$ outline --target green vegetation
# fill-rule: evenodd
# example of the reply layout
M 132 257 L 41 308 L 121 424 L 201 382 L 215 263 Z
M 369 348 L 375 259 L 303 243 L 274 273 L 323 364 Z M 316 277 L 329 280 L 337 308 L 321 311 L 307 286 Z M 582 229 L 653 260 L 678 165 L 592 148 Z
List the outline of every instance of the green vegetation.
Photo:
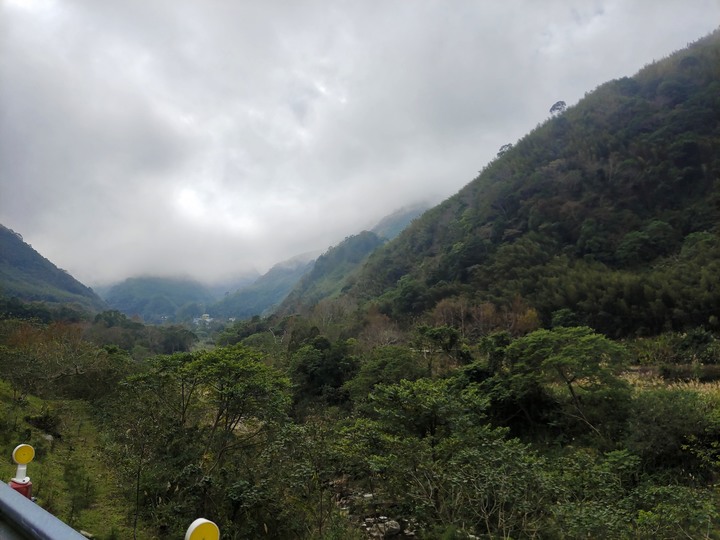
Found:
M 715 537 L 720 528 L 715 480 L 720 470 L 720 389 L 717 383 L 681 382 L 658 377 L 668 367 L 693 366 L 696 374 L 720 360 L 720 338 L 711 332 L 668 333 L 623 342 L 614 341 L 586 327 L 560 325 L 514 337 L 509 332 L 490 332 L 475 341 L 448 327 L 419 326 L 394 345 L 369 345 L 353 338 L 329 338 L 324 329 L 302 320 L 255 319 L 223 333 L 230 345 L 154 356 L 137 363 L 119 349 L 98 348 L 60 325 L 4 320 L 2 338 L 2 398 L 6 452 L 17 442 L 29 442 L 39 449 L 34 476 L 41 504 L 74 525 L 103 537 L 127 537 L 137 528 L 141 538 L 177 538 L 198 515 L 213 519 L 230 538 L 362 538 L 396 526 L 423 538 L 482 536 L 562 538 L 596 537 L 639 538 Z M 31 372 L 22 371 L 43 361 L 41 350 L 58 359 Z M 107 313 L 103 318 L 123 320 L 122 315 Z
M 720 141 L 717 65 L 719 36 L 717 32 L 663 61 L 645 68 L 637 76 L 605 83 L 575 106 L 554 115 L 487 166 L 476 179 L 447 201 L 425 213 L 396 239 L 373 254 L 348 291 L 361 302 L 377 299 L 381 312 L 399 318 L 414 319 L 420 311 L 428 312 L 444 299 L 461 299 L 473 305 L 492 304 L 496 311 L 509 310 L 517 297 L 536 310 L 542 324 L 550 324 L 554 311 L 571 309 L 578 321 L 612 336 L 647 335 L 667 330 L 680 331 L 700 325 L 716 325 L 720 298 L 712 282 L 718 271 L 720 168 L 715 149 Z
M 28 465 L 28 473 L 33 483 L 33 493 L 39 505 L 77 529 L 94 532 L 99 539 L 106 540 L 113 538 L 133 538 L 133 530 L 127 516 L 131 507 L 116 488 L 124 480 L 108 460 L 103 436 L 98 431 L 91 407 L 85 400 L 47 400 L 34 397 L 18 400 L 14 389 L 7 383 L 0 381 L 0 407 L 2 422 L 0 433 L 0 450 L 5 458 L 0 469 L 3 481 L 7 481 L 15 475 L 15 466 L 10 459 L 13 448 L 21 443 L 31 444 L 36 450 L 35 460 Z M 137 530 L 137 539 L 154 539 L 154 532 L 142 522 Z
M 32 247 L 25 243 L 19 234 L 5 227 L 0 224 L 0 295 L 9 298 L 15 297 L 27 302 L 37 301 L 53 305 L 64 304 L 78 310 L 98 311 L 106 308 L 105 304 L 93 291 L 76 280 L 65 271 L 60 269 L 36 252 Z
M 176 279 L 153 277 L 128 278 L 123 282 L 112 287 L 105 296 L 107 303 L 111 308 L 131 316 L 138 316 L 148 323 L 179 322 L 188 322 L 206 312 L 207 306 L 213 303 L 215 299 L 208 289 L 196 281 L 188 279 Z
M 348 237 L 338 245 L 330 248 L 316 260 L 311 270 L 300 281 L 285 299 L 276 311 L 279 314 L 287 314 L 304 310 L 316 304 L 321 300 L 327 298 L 333 298 L 350 286 L 353 272 L 364 262 L 368 255 L 377 249 L 384 242 L 374 232 L 364 231 L 359 234 Z
M 208 327 L 203 345 L 183 326 L 147 326 L 114 310 L 63 321 L 60 312 L 5 299 L 0 322 L 1 438 L 6 452 L 21 441 L 38 446 L 37 482 L 41 504 L 101 537 L 177 538 L 200 515 L 217 522 L 226 538 L 368 538 L 404 533 L 419 538 L 589 538 L 638 539 L 720 538 L 720 322 L 718 200 L 718 87 L 719 32 L 633 77 L 604 85 L 572 109 L 555 103 L 552 119 L 502 153 L 469 187 L 417 220 L 395 240 L 384 245 L 373 232 L 355 236 L 324 254 L 290 300 L 285 314 L 239 321 L 223 328 Z
M 257 315 L 266 315 L 275 309 L 287 296 L 300 280 L 304 276 L 311 270 L 315 259 L 310 259 L 306 256 L 301 256 L 276 265 L 250 285 L 228 295 L 223 299 L 210 307 L 209 311 L 213 316 L 243 319 L 247 319 Z
M 381 238 L 387 240 L 392 240 L 397 236 L 414 220 L 427 210 L 429 206 L 423 203 L 419 203 L 402 208 L 383 218 L 371 231 Z

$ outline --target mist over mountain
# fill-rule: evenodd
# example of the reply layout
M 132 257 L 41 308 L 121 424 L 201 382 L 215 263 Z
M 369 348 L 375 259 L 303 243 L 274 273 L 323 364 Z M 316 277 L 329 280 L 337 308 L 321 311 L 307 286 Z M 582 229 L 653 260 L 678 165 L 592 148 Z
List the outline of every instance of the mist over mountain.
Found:
M 204 284 L 214 297 L 217 300 L 224 298 L 228 294 L 248 286 L 255 282 L 261 275 L 256 269 L 233 277 L 207 283 Z
M 269 313 L 287 298 L 281 313 L 310 308 L 323 299 L 348 294 L 362 302 L 375 302 L 384 313 L 400 318 L 434 311 L 440 303 L 466 302 L 492 305 L 500 312 L 519 302 L 547 324 L 556 312 L 569 309 L 575 319 L 609 333 L 650 332 L 708 322 L 715 308 L 715 295 L 701 278 L 689 283 L 686 265 L 712 267 L 720 219 L 717 158 L 719 90 L 716 74 L 718 39 L 717 31 L 684 50 L 644 68 L 637 75 L 606 82 L 569 109 L 561 101 L 551 107 L 551 118 L 514 144 L 506 144 L 481 174 L 456 194 L 425 213 L 421 207 L 403 209 L 386 217 L 372 231 L 349 237 L 312 263 L 302 258 L 279 264 L 248 286 L 226 295 L 218 304 L 215 294 L 199 282 L 136 277 L 106 294 L 111 305 L 127 314 L 140 314 L 149 321 L 188 320 L 213 306 L 219 316 L 240 318 Z M 30 264 L 18 255 L 13 261 L 5 255 L 3 287 L 9 292 L 31 299 L 59 299 L 87 295 L 89 290 L 49 263 Z M 23 240 L 4 228 L 5 253 L 18 253 Z M 36 277 L 39 267 L 53 271 L 37 287 L 18 277 L 22 273 Z M 60 283 L 67 288 L 65 297 L 50 289 Z M 686 298 L 703 298 L 700 308 Z M 382 237 L 391 238 L 407 228 L 384 246 Z
M 364 231 L 356 235 L 350 236 L 336 246 L 330 248 L 316 260 L 311 270 L 298 283 L 278 308 L 277 313 L 286 315 L 298 311 L 307 309 L 315 305 L 322 299 L 334 297 L 346 288 L 355 270 L 366 260 L 367 256 L 383 244 L 383 239 L 373 232 L 369 231 Z
M 96 294 L 31 248 L 18 233 L 0 226 L 0 437 L 6 457 L 24 440 L 36 448 L 37 511 L 48 511 L 91 538 L 183 538 L 207 514 L 224 538 L 350 538 L 590 538 L 635 539 L 720 538 L 720 279 L 720 27 L 714 33 L 630 76 L 604 82 L 573 107 L 555 98 L 547 104 L 549 117 L 517 142 L 498 144 L 496 157 L 459 191 L 431 209 L 405 208 L 324 250 L 285 259 L 248 285 L 252 275 L 238 275 L 238 290 L 218 296 L 197 279 L 137 275 L 103 291 L 111 305 L 95 304 Z M 619 3 L 594 3 L 593 32 Z M 182 255 L 201 269 L 212 265 L 187 243 Z M 236 272 L 232 262 L 200 275 L 210 278 Z M 367 208 L 349 192 L 342 201 L 351 212 Z M 216 239 L 231 262 L 240 247 Z M 160 271 L 188 270 L 161 258 Z M 22 535 L 28 523 L 0 521 Z M 337 223 L 321 214 L 333 234 Z
M 207 287 L 197 281 L 187 278 L 143 277 L 133 277 L 111 287 L 104 298 L 110 307 L 129 316 L 139 316 L 147 323 L 157 323 L 181 321 L 188 321 L 203 314 L 207 306 L 215 301 L 215 297 Z
M 238 290 L 210 308 L 213 315 L 225 317 L 246 318 L 258 315 L 269 315 L 279 308 L 281 312 L 291 311 L 312 304 L 319 299 L 340 291 L 344 284 L 348 274 L 362 262 L 367 255 L 388 239 L 394 238 L 418 216 L 428 208 L 427 204 L 420 203 L 400 208 L 381 219 L 371 232 L 366 231 L 349 237 L 334 247 L 330 247 L 324 254 L 310 253 L 300 255 L 274 265 L 270 270 L 251 285 Z
M 257 315 L 268 315 L 281 303 L 301 278 L 313 268 L 317 254 L 309 253 L 297 256 L 277 264 L 251 284 L 227 296 L 210 308 L 210 313 L 214 316 L 240 318 L 247 318 Z
M 403 207 L 384 217 L 370 230 L 379 237 L 386 240 L 392 240 L 404 230 L 411 222 L 422 214 L 432 206 L 427 203 L 418 203 Z
M 65 271 L 59 268 L 28 245 L 19 233 L 0 225 L 0 295 L 17 298 L 29 302 L 41 301 L 51 304 L 75 304 L 79 307 L 92 311 L 99 311 L 107 307 L 104 301 L 91 289 L 78 281 Z
M 77 301 L 82 307 L 94 310 L 109 308 L 119 311 L 129 317 L 139 317 L 147 323 L 189 322 L 209 311 L 215 316 L 244 318 L 271 313 L 285 298 L 302 277 L 312 269 L 317 253 L 301 254 L 276 264 L 264 275 L 258 276 L 257 272 L 244 274 L 221 282 L 204 283 L 191 278 L 152 276 L 134 276 L 115 284 L 98 287 L 99 296 L 45 259 L 24 242 L 19 234 L 2 227 L 2 292 L 7 296 L 15 296 L 23 300 L 63 303 Z M 382 220 L 375 228 L 386 238 L 395 235 L 425 208 L 422 204 L 400 209 Z
M 611 334 L 655 332 L 695 324 L 716 324 L 720 297 L 703 275 L 718 265 L 720 209 L 720 161 L 716 152 L 720 138 L 720 84 L 717 70 L 720 53 L 720 30 L 693 45 L 641 70 L 637 75 L 604 83 L 571 108 L 557 103 L 551 118 L 513 145 L 506 145 L 480 175 L 456 194 L 418 218 L 393 241 L 373 253 L 347 293 L 364 302 L 377 302 L 382 311 L 400 319 L 439 309 L 439 305 L 486 304 L 499 312 L 519 303 L 532 310 L 547 325 L 556 311 L 568 310 L 576 320 Z

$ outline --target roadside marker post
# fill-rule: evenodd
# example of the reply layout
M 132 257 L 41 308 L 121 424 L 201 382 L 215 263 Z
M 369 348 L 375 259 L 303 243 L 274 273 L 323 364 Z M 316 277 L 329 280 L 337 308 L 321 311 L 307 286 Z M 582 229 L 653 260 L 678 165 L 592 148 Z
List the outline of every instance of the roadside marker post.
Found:
M 19 444 L 14 450 L 12 454 L 13 461 L 17 464 L 17 469 L 15 477 L 11 479 L 9 483 L 10 487 L 28 499 L 32 499 L 32 483 L 27 473 L 27 464 L 31 462 L 35 455 L 35 450 L 31 445 L 25 444 Z
M 203 518 L 198 518 L 191 524 L 186 533 L 184 540 L 219 540 L 220 534 L 218 526 L 213 522 Z

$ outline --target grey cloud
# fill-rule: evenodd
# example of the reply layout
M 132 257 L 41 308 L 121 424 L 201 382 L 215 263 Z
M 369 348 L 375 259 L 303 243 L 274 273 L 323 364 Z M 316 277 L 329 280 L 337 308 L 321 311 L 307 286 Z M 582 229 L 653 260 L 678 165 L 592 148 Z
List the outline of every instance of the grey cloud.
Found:
M 368 226 L 396 208 L 426 198 L 441 200 L 472 179 L 503 143 L 514 142 L 547 117 L 549 106 L 560 98 L 571 104 L 605 80 L 625 75 L 707 33 L 720 18 L 720 5 L 714 0 L 666 2 L 607 0 L 484 2 L 462 0 L 451 4 L 434 1 L 259 2 L 151 0 L 114 2 L 83 0 L 4 0 L 0 22 L 0 222 L 18 231 L 46 256 L 89 284 L 111 281 L 140 273 L 189 274 L 208 280 L 251 267 L 262 270 L 297 253 L 322 249 Z

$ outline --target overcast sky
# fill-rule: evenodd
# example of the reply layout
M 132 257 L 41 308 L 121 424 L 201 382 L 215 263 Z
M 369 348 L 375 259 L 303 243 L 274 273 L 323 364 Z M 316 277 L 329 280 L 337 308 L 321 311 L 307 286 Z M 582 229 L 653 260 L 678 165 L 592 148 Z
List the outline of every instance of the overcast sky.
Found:
M 272 264 L 304 252 L 322 250 L 370 226 L 397 208 L 425 199 L 439 202 L 472 180 L 503 144 L 516 141 L 549 116 L 549 107 L 560 99 L 571 105 L 605 81 L 627 75 L 711 32 L 720 23 L 720 0 L 277 0 L 0 0 L 0 223 L 20 233 L 41 254 L 88 285 L 105 284 L 138 274 L 188 275 L 212 281 L 252 268 L 264 273 Z

